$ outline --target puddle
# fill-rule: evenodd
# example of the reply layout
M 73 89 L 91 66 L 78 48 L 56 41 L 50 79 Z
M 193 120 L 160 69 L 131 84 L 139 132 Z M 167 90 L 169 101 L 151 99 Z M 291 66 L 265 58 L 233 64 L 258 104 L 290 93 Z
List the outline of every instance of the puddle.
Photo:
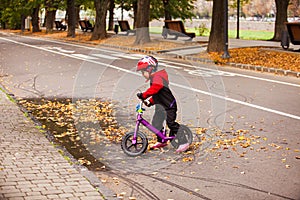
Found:
M 23 99 L 18 101 L 19 104 L 42 125 L 42 128 L 50 132 L 53 137 L 55 142 L 66 148 L 67 151 L 81 164 L 92 170 L 99 170 L 104 168 L 105 164 L 101 162 L 93 156 L 88 148 L 88 142 L 91 144 L 95 144 L 100 143 L 101 134 L 98 134 L 104 130 L 115 128 L 116 130 L 116 122 L 114 122 L 109 102 L 103 102 L 99 100 L 79 100 L 75 103 L 70 100 L 72 99 Z M 111 135 L 109 136 L 115 140 L 115 143 L 120 140 L 121 135 Z M 93 110 L 95 112 L 90 113 L 89 109 Z M 96 129 L 100 128 L 100 130 Z

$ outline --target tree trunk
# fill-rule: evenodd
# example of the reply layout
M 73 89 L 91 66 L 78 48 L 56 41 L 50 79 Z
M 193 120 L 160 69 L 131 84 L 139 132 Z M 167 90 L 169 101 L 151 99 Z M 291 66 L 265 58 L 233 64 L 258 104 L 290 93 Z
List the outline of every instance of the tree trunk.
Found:
M 46 33 L 52 33 L 53 31 L 53 24 L 55 20 L 56 10 L 53 10 L 49 11 L 45 11 L 47 12 L 46 23 Z
M 96 14 L 95 27 L 90 40 L 93 40 L 104 39 L 107 37 L 106 26 L 106 17 L 109 1 L 110 0 L 94 0 L 95 10 L 96 8 Z
M 76 5 L 75 8 L 75 14 L 76 12 L 75 17 L 76 15 L 75 23 L 75 27 L 78 28 L 79 24 L 78 23 L 80 19 L 80 5 Z
M 75 22 L 76 18 L 75 11 L 75 0 L 67 0 L 68 21 L 67 22 L 68 26 L 68 30 L 67 37 L 70 37 L 75 38 Z
M 37 8 L 33 8 L 32 17 L 31 15 L 32 19 L 32 32 L 40 32 L 39 21 L 39 11 L 40 7 L 38 4 Z
M 213 5 L 212 22 L 211 29 L 207 51 L 210 52 L 222 52 L 224 49 L 225 44 L 224 35 L 224 21 L 225 7 L 224 0 L 213 0 Z
M 283 23 L 287 22 L 287 10 L 289 3 L 290 0 L 275 0 L 276 6 L 276 14 L 275 27 L 275 31 L 274 35 L 272 39 L 274 41 L 280 41 L 281 39 L 281 34 L 285 29 L 285 24 Z
M 24 32 L 25 30 L 25 24 L 26 16 L 23 14 L 21 14 L 21 31 Z
M 169 0 L 163 0 L 164 10 L 165 20 L 171 20 L 172 18 L 171 14 L 169 13 L 168 8 L 170 5 L 169 4 Z
M 137 27 L 136 22 L 137 24 L 137 12 L 138 8 L 137 1 L 135 1 L 134 0 L 133 5 L 134 17 L 133 15 L 134 20 L 133 27 L 136 28 Z
M 53 6 L 53 0 L 46 0 L 46 28 L 46 33 L 52 33 L 53 31 L 53 25 L 55 20 L 56 12 L 57 8 L 56 10 Z
M 114 0 L 110 0 L 109 5 L 109 21 L 108 30 L 113 30 L 114 28 L 114 11 L 115 5 Z
M 136 45 L 140 45 L 151 41 L 150 38 L 149 30 L 150 12 L 150 0 L 138 0 L 137 19 L 136 26 L 136 39 L 134 44 Z

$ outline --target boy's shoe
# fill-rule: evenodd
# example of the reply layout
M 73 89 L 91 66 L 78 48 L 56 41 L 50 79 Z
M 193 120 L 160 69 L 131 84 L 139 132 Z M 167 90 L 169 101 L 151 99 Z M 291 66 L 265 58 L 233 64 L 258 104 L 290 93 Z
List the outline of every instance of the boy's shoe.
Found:
M 186 151 L 189 147 L 189 143 L 184 143 L 186 144 L 181 144 L 176 151 L 178 153 Z
M 151 150 L 164 147 L 168 145 L 167 143 L 158 142 L 156 143 L 152 146 L 150 148 Z

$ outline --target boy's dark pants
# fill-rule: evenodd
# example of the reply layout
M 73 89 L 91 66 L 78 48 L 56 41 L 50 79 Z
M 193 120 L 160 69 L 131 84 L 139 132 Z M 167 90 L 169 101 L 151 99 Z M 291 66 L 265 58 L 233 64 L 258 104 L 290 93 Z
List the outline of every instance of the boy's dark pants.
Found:
M 175 121 L 177 116 L 177 110 L 176 106 L 175 106 L 171 108 L 165 109 L 160 105 L 156 104 L 158 105 L 155 105 L 155 112 L 153 116 L 152 123 L 152 124 L 155 128 L 159 130 L 163 129 L 163 123 L 165 119 L 168 127 L 169 127 L 170 131 L 169 137 L 170 136 L 175 136 L 178 131 L 180 125 Z M 161 142 L 161 138 L 157 137 L 157 141 L 160 142 Z

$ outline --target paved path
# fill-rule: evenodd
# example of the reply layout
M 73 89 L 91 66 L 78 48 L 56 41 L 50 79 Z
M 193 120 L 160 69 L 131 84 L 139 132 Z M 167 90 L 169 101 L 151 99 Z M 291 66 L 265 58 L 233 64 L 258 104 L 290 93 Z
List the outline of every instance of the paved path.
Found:
M 86 170 L 76 168 L 68 163 L 60 153 L 58 149 L 46 138 L 44 133 L 40 132 L 33 122 L 22 113 L 17 105 L 8 99 L 5 93 L 0 90 L 0 200 L 5 199 L 28 199 L 32 200 L 37 199 L 105 199 L 116 199 L 111 191 L 104 187 L 98 180 L 94 180 L 93 175 Z M 230 44 L 241 47 L 245 46 L 258 45 L 248 41 L 240 40 L 232 40 Z M 195 51 L 204 50 L 200 47 L 199 49 L 191 48 L 178 50 L 177 54 L 186 55 L 194 54 Z M 269 46 L 271 42 L 266 42 L 265 45 Z M 279 45 L 279 43 L 272 43 L 272 45 Z
M 36 199 L 40 200 L 45 199 L 76 199 L 83 200 L 104 199 L 102 195 L 97 189 L 93 187 L 89 181 L 73 166 L 69 164 L 54 146 L 39 129 L 35 127 L 34 123 L 21 112 L 19 107 L 15 103 L 8 99 L 4 92 L 0 90 L 0 199 L 25 199 L 32 200 Z M 113 198 L 108 196 L 106 199 Z

